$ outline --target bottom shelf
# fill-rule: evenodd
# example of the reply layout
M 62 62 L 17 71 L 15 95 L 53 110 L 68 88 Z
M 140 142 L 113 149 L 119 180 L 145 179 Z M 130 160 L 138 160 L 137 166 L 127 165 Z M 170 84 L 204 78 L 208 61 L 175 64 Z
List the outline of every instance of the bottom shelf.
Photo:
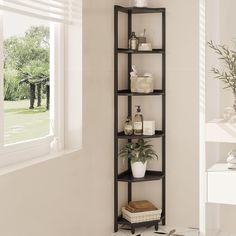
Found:
M 160 220 L 149 221 L 145 222 L 135 223 L 131 223 L 125 219 L 121 216 L 119 216 L 118 219 L 118 224 L 130 226 L 131 228 L 146 227 L 158 225 L 164 218 L 164 216 L 162 216 Z

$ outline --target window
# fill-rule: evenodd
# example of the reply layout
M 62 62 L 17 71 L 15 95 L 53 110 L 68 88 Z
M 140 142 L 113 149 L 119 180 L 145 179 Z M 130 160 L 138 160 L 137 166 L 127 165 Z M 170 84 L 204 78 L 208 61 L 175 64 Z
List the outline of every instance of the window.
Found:
M 50 80 L 55 78 L 50 78 L 50 70 L 52 69 L 50 65 L 50 22 L 48 21 L 5 11 L 3 13 L 3 54 L 4 58 L 3 65 L 3 83 L 4 105 L 4 116 L 3 120 L 4 128 L 4 134 L 3 141 L 5 145 L 32 140 L 48 136 L 50 132 Z M 18 22 L 16 28 L 14 22 Z
M 64 22 L 68 22 L 68 1 L 57 0 L 49 1 L 9 1 L 0 1 L 0 87 L 0 167 L 14 163 L 23 161 L 49 153 L 50 149 L 50 143 L 57 150 L 64 148 L 64 38 Z

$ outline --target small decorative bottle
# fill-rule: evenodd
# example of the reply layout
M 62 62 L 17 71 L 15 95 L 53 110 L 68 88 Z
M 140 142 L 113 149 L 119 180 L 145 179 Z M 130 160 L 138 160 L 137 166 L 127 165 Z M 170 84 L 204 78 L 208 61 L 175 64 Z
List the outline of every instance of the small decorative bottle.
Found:
M 133 133 L 133 127 L 131 117 L 128 116 L 125 122 L 124 129 L 124 134 L 127 135 L 132 135 Z
M 138 44 L 138 39 L 135 34 L 135 32 L 132 32 L 131 36 L 129 40 L 129 49 L 133 50 L 137 50 Z
M 137 112 L 134 117 L 133 123 L 134 127 L 134 135 L 142 135 L 143 133 L 143 115 L 142 115 L 140 106 L 139 105 L 135 107 L 137 107 Z

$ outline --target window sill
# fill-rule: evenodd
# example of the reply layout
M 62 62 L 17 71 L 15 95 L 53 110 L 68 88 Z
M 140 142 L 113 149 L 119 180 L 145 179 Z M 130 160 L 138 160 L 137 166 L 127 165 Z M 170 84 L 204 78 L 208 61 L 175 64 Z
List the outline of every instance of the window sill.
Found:
M 6 175 L 13 172 L 29 167 L 34 165 L 42 163 L 46 161 L 62 157 L 62 156 L 73 153 L 79 150 L 75 149 L 67 149 L 69 150 L 65 150 L 55 153 L 53 153 L 30 160 L 16 164 L 15 164 L 0 168 L 0 176 Z

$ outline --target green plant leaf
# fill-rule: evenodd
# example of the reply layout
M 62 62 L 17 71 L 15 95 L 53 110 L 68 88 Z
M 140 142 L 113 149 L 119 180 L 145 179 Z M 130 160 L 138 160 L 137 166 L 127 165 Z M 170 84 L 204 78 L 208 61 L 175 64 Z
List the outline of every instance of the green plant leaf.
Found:
M 158 159 L 158 156 L 153 148 L 153 147 L 150 143 L 149 145 L 149 141 L 145 141 L 144 139 L 138 139 L 138 141 L 136 142 L 130 142 L 123 146 L 120 151 L 119 153 L 119 157 L 123 158 L 127 158 L 131 160 L 131 162 L 136 162 L 140 161 L 144 163 L 148 160 L 154 159 Z

